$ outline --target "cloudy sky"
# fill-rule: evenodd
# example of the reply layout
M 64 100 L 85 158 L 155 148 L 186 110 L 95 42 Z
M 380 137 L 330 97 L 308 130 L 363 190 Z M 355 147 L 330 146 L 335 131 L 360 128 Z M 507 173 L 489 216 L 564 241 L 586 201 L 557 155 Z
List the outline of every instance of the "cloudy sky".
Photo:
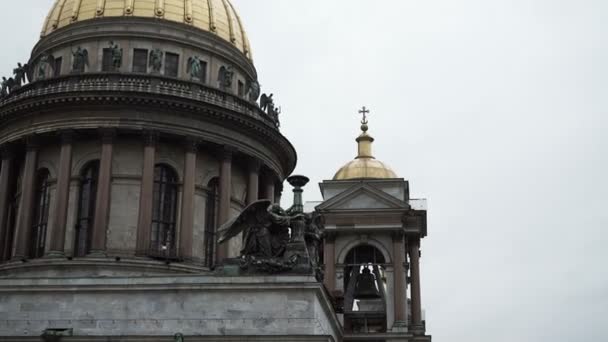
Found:
M 359 124 L 357 109 L 364 105 L 371 107 L 370 132 L 376 139 L 375 155 L 409 181 L 413 197 L 429 198 L 429 236 L 423 243 L 423 298 L 428 330 L 438 342 L 533 342 L 608 341 L 608 146 L 608 3 L 604 0 L 376 0 L 234 0 L 248 29 L 263 90 L 273 92 L 282 109 L 283 132 L 299 150 L 298 172 L 313 179 L 305 192 L 306 200 L 321 200 L 317 182 L 331 178 L 339 167 L 354 157 Z M 0 1 L 0 22 L 3 27 L 0 69 L 7 75 L 17 61 L 25 61 L 39 35 L 41 24 L 53 0 Z

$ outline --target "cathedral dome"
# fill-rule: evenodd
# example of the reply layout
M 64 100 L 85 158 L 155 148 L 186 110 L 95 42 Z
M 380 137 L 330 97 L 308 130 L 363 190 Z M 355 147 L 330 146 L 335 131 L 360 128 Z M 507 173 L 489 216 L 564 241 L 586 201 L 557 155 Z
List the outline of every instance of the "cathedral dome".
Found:
M 338 170 L 333 179 L 334 180 L 376 179 L 385 179 L 398 178 L 396 174 L 392 169 L 382 162 L 375 159 L 372 154 L 372 150 L 371 146 L 374 140 L 367 132 L 368 128 L 366 119 L 363 120 L 361 128 L 363 132 L 361 134 L 356 140 L 358 144 L 358 155 L 355 160 L 349 162 Z
M 57 0 L 48 15 L 42 30 L 41 37 L 47 36 L 58 29 L 80 21 L 109 17 L 131 17 L 150 18 L 181 23 L 212 33 L 229 42 L 250 58 L 250 44 L 240 18 L 234 7 L 229 0 L 91 0 Z

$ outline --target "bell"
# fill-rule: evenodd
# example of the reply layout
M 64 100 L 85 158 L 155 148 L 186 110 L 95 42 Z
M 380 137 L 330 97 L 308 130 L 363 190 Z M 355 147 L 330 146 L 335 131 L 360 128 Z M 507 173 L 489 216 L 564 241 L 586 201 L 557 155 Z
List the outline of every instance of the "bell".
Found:
M 372 299 L 381 298 L 380 294 L 376 286 L 376 282 L 375 277 L 366 266 L 362 273 L 358 275 L 355 290 L 354 298 L 359 299 Z

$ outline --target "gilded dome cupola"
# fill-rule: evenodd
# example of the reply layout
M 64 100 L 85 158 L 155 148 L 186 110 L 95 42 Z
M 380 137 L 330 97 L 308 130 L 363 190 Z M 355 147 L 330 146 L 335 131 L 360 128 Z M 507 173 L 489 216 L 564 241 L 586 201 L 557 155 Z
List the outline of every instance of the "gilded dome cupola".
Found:
M 385 179 L 398 178 L 394 171 L 384 163 L 376 159 L 372 153 L 372 145 L 374 138 L 368 134 L 369 127 L 367 117 L 369 110 L 364 107 L 359 113 L 363 114 L 363 119 L 361 122 L 361 127 L 362 133 L 358 136 L 356 140 L 358 144 L 358 154 L 356 158 L 348 163 L 338 170 L 333 179 L 334 180 L 376 179 Z

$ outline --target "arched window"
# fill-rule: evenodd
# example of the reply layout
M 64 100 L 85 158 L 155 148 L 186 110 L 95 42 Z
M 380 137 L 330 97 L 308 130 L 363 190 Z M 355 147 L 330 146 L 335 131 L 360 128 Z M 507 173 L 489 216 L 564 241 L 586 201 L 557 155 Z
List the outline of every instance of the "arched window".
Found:
M 209 191 L 207 195 L 205 210 L 205 229 L 204 233 L 205 249 L 205 265 L 208 267 L 212 267 L 214 262 L 216 236 L 215 232 L 217 220 L 217 207 L 219 183 L 219 178 L 213 178 L 208 184 Z
M 49 202 L 50 198 L 49 191 L 49 171 L 46 169 L 40 169 L 37 174 L 36 183 L 36 193 L 35 197 L 31 236 L 29 251 L 30 258 L 40 258 L 44 256 L 45 244 L 49 210 Z
M 80 175 L 80 180 L 78 208 L 78 213 L 76 225 L 76 239 L 74 255 L 79 257 L 86 256 L 89 252 L 91 247 L 92 227 L 94 219 L 99 171 L 99 159 L 88 163 L 83 169 Z
M 350 250 L 345 259 L 344 264 L 344 286 L 345 292 L 344 296 L 345 326 L 350 327 L 346 330 L 350 332 L 372 333 L 386 332 L 386 286 L 384 269 L 385 265 L 385 259 L 383 255 L 376 247 L 369 245 L 360 245 Z M 357 315 L 361 311 L 368 313 L 373 312 L 373 316 L 363 315 Z
M 152 256 L 165 257 L 172 257 L 176 255 L 176 214 L 177 208 L 178 178 L 176 172 L 170 167 L 164 164 L 160 164 L 155 166 L 154 179 L 153 206 L 152 226 L 151 233 L 150 253 Z

